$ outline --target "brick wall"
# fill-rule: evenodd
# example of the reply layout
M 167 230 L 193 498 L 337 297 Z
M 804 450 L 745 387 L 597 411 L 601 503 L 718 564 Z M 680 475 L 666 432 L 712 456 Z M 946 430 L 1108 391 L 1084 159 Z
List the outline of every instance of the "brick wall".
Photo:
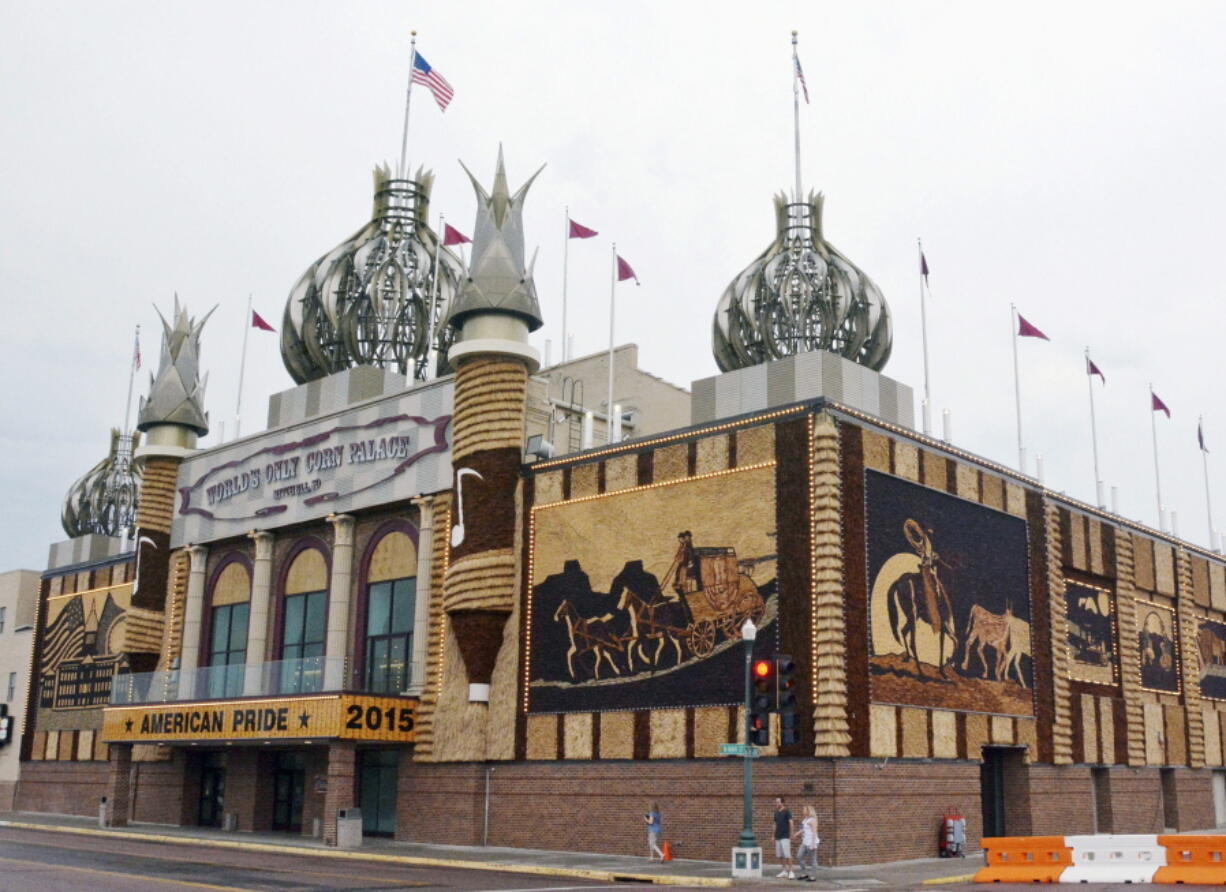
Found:
M 1122 767 L 1109 770 L 1105 781 L 1110 801 L 1110 822 L 1106 824 L 1100 822 L 1100 832 L 1108 832 L 1116 834 L 1141 833 L 1161 833 L 1163 829 L 1163 810 L 1159 770 L 1150 768 L 1127 768 Z
M 1058 766 L 1042 764 L 1027 765 L 1028 773 L 1028 808 L 1023 812 L 1019 808 L 1019 819 L 1025 813 L 1024 825 L 1018 827 L 1018 833 L 1028 835 L 1066 835 L 1095 833 L 1091 805 L 1094 795 L 1090 767 L 1085 765 Z
M 650 762 L 533 762 L 498 765 L 490 773 L 490 845 L 645 855 L 646 839 L 642 817 L 653 799 L 661 805 L 665 834 L 678 857 L 726 860 L 741 828 L 741 764 L 735 760 L 662 760 Z M 931 762 L 773 759 L 755 765 L 754 828 L 760 843 L 770 845 L 774 795 L 785 795 L 795 816 L 808 803 L 818 808 L 821 863 L 849 864 L 935 855 L 940 815 L 952 805 L 966 813 L 972 848 L 979 844 L 979 765 L 968 762 Z M 481 844 L 484 820 L 485 768 L 479 765 L 402 763 L 397 828 L 397 839 L 468 845 Z
M 185 824 L 184 816 L 186 793 L 184 781 L 185 775 L 185 754 L 182 750 L 174 751 L 171 761 L 134 763 L 136 770 L 133 775 L 130 794 L 133 821 L 172 825 Z M 195 823 L 200 789 L 196 785 L 190 811 L 190 823 Z
M 1216 824 L 1216 820 L 1212 789 L 1212 771 L 1201 769 L 1175 768 L 1176 809 L 1177 831 L 1184 832 L 1194 830 L 1212 830 Z
M 31 761 L 22 763 L 16 806 L 18 810 L 58 814 L 97 815 L 100 798 L 106 794 L 108 762 L 79 762 Z

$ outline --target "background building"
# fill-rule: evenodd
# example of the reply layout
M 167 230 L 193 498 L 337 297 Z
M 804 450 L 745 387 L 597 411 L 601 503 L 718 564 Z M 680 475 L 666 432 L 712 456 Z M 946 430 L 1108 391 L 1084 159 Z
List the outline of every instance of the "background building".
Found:
M 0 687 L 0 698 L 10 729 L 0 751 L 0 809 L 11 810 L 19 773 L 20 740 L 26 716 L 25 706 L 33 652 L 35 612 L 38 600 L 39 581 L 37 572 L 28 570 L 15 570 L 0 574 Z

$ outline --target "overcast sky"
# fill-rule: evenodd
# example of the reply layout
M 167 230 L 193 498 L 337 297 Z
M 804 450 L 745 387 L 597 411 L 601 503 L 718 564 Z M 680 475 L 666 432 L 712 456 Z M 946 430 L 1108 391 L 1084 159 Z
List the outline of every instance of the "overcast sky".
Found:
M 142 391 L 158 354 L 160 327 L 151 305 L 169 308 L 176 290 L 196 314 L 220 304 L 202 338 L 214 442 L 222 420 L 232 437 L 246 297 L 279 329 L 288 291 L 306 267 L 369 219 L 372 166 L 398 156 L 411 28 L 419 31 L 419 51 L 453 84 L 456 99 L 443 115 L 424 91 L 414 90 L 410 158 L 437 172 L 433 209 L 469 233 L 476 204 L 457 158 L 487 181 L 502 141 L 513 189 L 541 163 L 548 165 L 527 199 L 527 240 L 541 249 L 535 275 L 555 358 L 559 354 L 563 207 L 601 237 L 571 244 L 570 291 L 577 354 L 607 347 L 610 239 L 641 276 L 642 287 L 620 286 L 617 340 L 638 342 L 642 367 L 682 386 L 716 372 L 710 349 L 711 315 L 722 290 L 773 238 L 772 193 L 792 183 L 791 28 L 796 27 L 813 105 L 802 107 L 804 185 L 826 193 L 825 235 L 883 289 L 894 320 L 894 354 L 884 372 L 916 388 L 923 389 L 915 238 L 922 235 L 931 270 L 929 329 L 935 411 L 952 410 L 955 444 L 1008 465 L 1017 463 L 1009 303 L 1052 338 L 1021 342 L 1022 406 L 1028 451 L 1045 456 L 1047 485 L 1087 501 L 1094 498 L 1084 346 L 1108 379 L 1096 395 L 1103 478 L 1120 489 L 1121 514 L 1157 525 L 1148 382 L 1173 411 L 1157 423 L 1163 495 L 1186 539 L 1209 542 L 1196 416 L 1203 413 L 1218 527 L 1226 529 L 1226 405 L 1221 401 L 1226 132 L 1226 3 L 907 3 L 521 2 L 517 3 L 3 2 L 0 62 L 0 287 L 7 316 L 0 328 L 3 520 L 0 569 L 45 566 L 48 543 L 65 538 L 57 518 L 66 488 L 106 452 L 109 427 L 122 424 L 134 325 L 142 325 Z M 291 386 L 275 335 L 250 333 L 242 430 L 263 428 L 268 395 Z

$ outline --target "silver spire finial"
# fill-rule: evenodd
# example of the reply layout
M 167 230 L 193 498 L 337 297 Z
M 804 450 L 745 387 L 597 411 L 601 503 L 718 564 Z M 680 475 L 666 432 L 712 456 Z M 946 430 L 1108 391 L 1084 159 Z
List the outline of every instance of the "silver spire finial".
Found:
M 208 434 L 208 416 L 203 407 L 204 392 L 208 377 L 201 379 L 199 372 L 199 338 L 202 328 L 216 307 L 198 321 L 189 317 L 185 305 L 181 305 L 176 292 L 171 324 L 158 312 L 164 331 L 159 367 L 156 376 L 152 375 L 149 396 L 141 399 L 137 428 L 142 431 L 161 424 L 178 425 L 192 429 L 199 437 Z
M 445 321 L 458 331 L 466 317 L 475 313 L 494 312 L 517 316 L 525 320 L 531 332 L 544 325 L 530 268 L 526 265 L 522 213 L 523 202 L 529 188 L 544 166 L 537 170 L 514 194 L 510 194 L 500 145 L 492 192 L 487 192 L 468 169 L 461 163 L 475 190 L 478 204 L 469 274 Z

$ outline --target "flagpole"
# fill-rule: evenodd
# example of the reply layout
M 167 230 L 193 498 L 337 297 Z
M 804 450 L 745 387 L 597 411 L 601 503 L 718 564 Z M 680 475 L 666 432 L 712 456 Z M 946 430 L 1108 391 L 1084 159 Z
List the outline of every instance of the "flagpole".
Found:
M 410 67 L 406 97 L 406 101 L 402 134 L 402 141 L 399 170 L 399 178 L 406 179 L 407 138 L 408 134 L 413 76 L 416 55 L 415 44 L 416 31 L 412 30 L 411 35 Z
M 1203 416 L 1198 416 L 1198 438 L 1200 449 L 1202 453 L 1202 463 L 1205 486 L 1205 493 L 1210 549 L 1216 551 L 1214 536 L 1214 529 L 1212 517 L 1209 478 L 1207 466 L 1207 451 L 1204 447 L 1203 426 Z
M 1090 359 L 1087 345 L 1085 349 L 1086 373 L 1089 388 L 1090 414 L 1092 437 L 1092 447 L 1094 466 L 1096 504 L 1101 508 L 1105 507 L 1102 495 L 1102 482 L 1100 474 L 1097 439 L 1095 406 L 1093 394 L 1093 376 L 1090 372 Z
M 612 243 L 610 302 L 610 329 L 608 357 L 608 393 L 606 439 L 607 444 L 612 442 L 614 403 L 614 363 L 615 301 L 617 277 L 617 262 L 616 243 Z
M 1154 403 L 1154 396 L 1151 382 L 1150 386 L 1151 402 L 1150 410 L 1151 424 L 1151 430 L 1153 449 L 1156 493 L 1158 512 L 1158 523 L 1161 530 L 1165 531 L 1165 525 L 1163 515 L 1163 505 L 1161 495 L 1159 465 L 1158 450 L 1156 434 L 1156 423 Z
M 924 402 L 922 414 L 923 431 L 925 435 L 931 435 L 931 405 L 929 371 L 929 359 L 926 323 L 926 302 L 924 282 L 924 277 L 922 271 L 924 263 L 921 240 L 917 237 L 917 243 L 921 267 L 920 284 L 921 312 L 921 323 L 923 354 L 924 384 Z
M 1015 381 L 1015 402 L 1017 437 L 1019 462 L 1019 470 L 1024 474 L 1026 473 L 1025 460 L 1025 452 L 1023 444 L 1022 421 L 1020 406 L 1020 383 L 1017 333 L 1018 327 L 1015 304 L 1011 304 L 1011 327 Z
M 564 245 L 563 279 L 562 298 L 562 362 L 569 360 L 567 340 L 567 304 L 568 260 L 569 230 L 570 226 L 569 209 L 567 205 L 564 210 L 565 214 Z
M 799 106 L 799 94 L 800 88 L 798 74 L 798 32 L 793 29 L 792 34 L 793 60 L 794 128 L 795 182 L 795 202 L 799 205 L 802 201 L 801 152 L 800 143 Z
M 127 397 L 125 408 L 125 412 L 124 427 L 122 432 L 125 436 L 130 434 L 130 413 L 131 401 L 133 390 L 135 372 L 137 369 L 137 359 L 139 347 L 139 335 L 140 327 L 138 323 L 135 328 L 135 347 L 132 359 L 130 363 L 130 370 Z
M 245 363 L 249 331 L 252 326 L 252 296 L 249 292 L 247 308 L 243 333 L 243 343 L 240 364 L 240 369 L 236 407 L 235 440 L 241 436 L 241 406 L 244 383 Z
M 435 326 L 435 317 L 437 310 L 437 299 L 439 287 L 438 279 L 441 250 L 445 231 L 444 226 L 445 215 L 440 213 L 437 233 L 431 293 L 428 311 L 427 326 L 428 343 L 427 348 L 427 366 L 426 373 L 427 379 L 437 376 L 437 348 Z M 411 369 L 409 373 L 411 384 L 414 377 L 414 373 Z

